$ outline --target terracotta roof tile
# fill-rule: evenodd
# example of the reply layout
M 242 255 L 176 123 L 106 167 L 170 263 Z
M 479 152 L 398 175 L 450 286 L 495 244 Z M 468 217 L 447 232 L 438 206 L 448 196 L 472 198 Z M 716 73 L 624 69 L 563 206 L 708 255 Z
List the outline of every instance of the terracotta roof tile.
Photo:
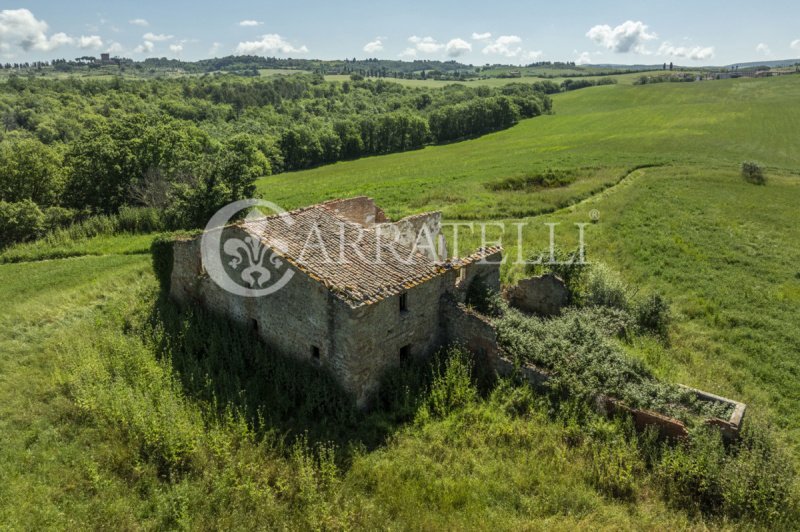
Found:
M 287 216 L 272 216 L 246 220 L 239 224 L 245 229 L 313 278 L 317 278 L 329 288 L 353 304 L 368 304 L 398 293 L 431 279 L 456 264 L 441 265 L 424 255 L 398 243 L 392 242 L 388 235 L 380 234 L 378 230 L 348 221 L 322 204 L 291 211 Z

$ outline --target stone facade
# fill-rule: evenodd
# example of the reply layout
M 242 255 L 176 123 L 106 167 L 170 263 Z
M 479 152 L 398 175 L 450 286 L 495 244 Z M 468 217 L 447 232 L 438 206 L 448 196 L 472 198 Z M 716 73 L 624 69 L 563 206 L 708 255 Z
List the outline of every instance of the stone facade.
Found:
M 410 252 L 412 233 L 429 232 L 437 242 L 440 236 L 441 220 L 439 213 L 430 213 L 391 223 L 369 197 L 330 202 L 295 212 L 294 234 L 278 234 L 270 228 L 271 219 L 252 221 L 223 228 L 223 237 L 243 240 L 257 228 L 262 230 L 261 242 L 282 259 L 262 262 L 272 278 L 279 278 L 290 270 L 293 276 L 282 289 L 262 297 L 245 297 L 223 290 L 204 270 L 201 255 L 201 236 L 175 241 L 170 290 L 172 298 L 183 305 L 200 305 L 254 329 L 276 351 L 328 369 L 345 390 L 354 395 L 360 407 L 367 405 L 383 374 L 406 357 L 426 357 L 443 346 L 462 339 L 465 324 L 450 310 L 465 300 L 468 287 L 476 279 L 489 288 L 499 291 L 500 247 L 481 250 L 468 257 L 443 261 L 422 251 L 415 256 L 418 264 L 385 263 L 372 267 L 351 251 L 346 264 L 328 263 L 321 260 L 319 250 L 307 258 L 296 243 L 309 241 L 305 232 L 319 224 L 330 226 L 333 220 L 346 225 L 344 230 L 328 227 L 316 228 L 324 241 L 343 231 L 359 229 L 359 243 L 365 247 L 384 245 L 375 240 L 375 236 L 394 229 L 398 248 Z M 228 274 L 234 276 L 238 273 L 227 263 Z

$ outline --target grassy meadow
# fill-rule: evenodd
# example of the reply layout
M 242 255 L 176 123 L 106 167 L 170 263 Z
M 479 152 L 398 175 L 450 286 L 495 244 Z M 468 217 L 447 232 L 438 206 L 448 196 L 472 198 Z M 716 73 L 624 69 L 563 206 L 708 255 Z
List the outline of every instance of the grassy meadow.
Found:
M 449 219 L 496 219 L 534 215 L 568 205 L 616 182 L 630 170 L 644 164 L 692 164 L 707 168 L 726 167 L 735 172 L 742 159 L 756 159 L 771 167 L 793 170 L 800 166 L 800 154 L 795 137 L 800 111 L 787 103 L 800 95 L 798 77 L 790 77 L 760 80 L 725 80 L 696 83 L 670 83 L 642 86 L 603 86 L 554 95 L 554 114 L 524 121 L 511 129 L 444 146 L 432 146 L 413 152 L 342 162 L 292 174 L 270 176 L 259 181 L 259 193 L 289 209 L 327 198 L 361 194 L 371 195 L 395 217 L 428 210 L 441 210 Z M 542 172 L 549 168 L 570 169 L 580 174 L 571 186 L 545 190 L 493 191 L 490 185 L 508 179 Z
M 37 243 L 9 248 L 0 259 L 0 523 L 14 529 L 69 528 L 172 529 L 241 528 L 558 529 L 727 529 L 753 526 L 666 502 L 637 449 L 645 444 L 620 421 L 575 415 L 586 424 L 578 431 L 573 418 L 560 418 L 528 390 L 504 384 L 484 394 L 470 384 L 454 361 L 412 401 L 402 390 L 389 402 L 404 415 L 381 411 L 367 417 L 346 417 L 336 434 L 310 421 L 308 438 L 287 437 L 286 427 L 304 420 L 287 405 L 284 419 L 259 421 L 246 404 L 270 394 L 251 381 L 259 366 L 242 355 L 251 346 L 244 340 L 220 347 L 211 334 L 192 339 L 186 321 L 171 332 L 157 326 L 158 294 L 147 249 L 152 235 L 91 237 L 74 243 Z M 574 222 L 592 222 L 590 211 L 600 214 L 585 230 L 589 257 L 613 266 L 631 286 L 665 293 L 676 315 L 668 343 L 640 336 L 624 347 L 660 377 L 747 402 L 751 419 L 771 426 L 781 445 L 800 465 L 800 231 L 795 222 L 800 186 L 800 75 L 774 79 L 593 87 L 555 96 L 554 115 L 538 117 L 482 138 L 267 177 L 258 181 L 260 195 L 288 209 L 331 198 L 362 194 L 372 196 L 393 218 L 428 210 L 443 210 L 446 220 L 526 222 L 523 256 L 547 246 L 547 222 L 559 222 L 557 237 L 566 248 L 575 242 Z M 767 186 L 748 185 L 739 175 L 740 162 L 755 159 L 767 166 Z M 192 356 L 179 348 L 188 339 L 218 356 L 192 367 Z M 556 186 L 541 186 L 526 178 L 561 169 L 567 178 Z M 504 280 L 513 281 L 525 272 L 509 263 L 503 267 Z M 479 236 L 462 233 L 463 248 L 480 244 Z M 506 240 L 507 256 L 516 256 L 516 245 Z
M 526 222 L 523 256 L 548 247 L 548 230 L 543 222 L 562 222 L 557 235 L 562 245 L 574 244 L 577 232 L 572 222 L 592 223 L 590 212 L 595 209 L 601 218 L 585 230 L 590 257 L 612 264 L 634 286 L 659 289 L 673 299 L 680 318 L 676 328 L 678 340 L 667 349 L 646 344 L 632 350 L 667 378 L 749 402 L 753 415 L 762 415 L 780 424 L 800 459 L 800 384 L 800 332 L 792 324 L 800 322 L 800 235 L 794 222 L 800 194 L 800 108 L 788 103 L 800 97 L 800 76 L 758 80 L 747 79 L 637 86 L 601 86 L 554 96 L 555 114 L 525 121 L 513 128 L 477 139 L 405 153 L 341 163 L 259 181 L 263 196 L 291 208 L 327 198 L 361 194 L 370 195 L 394 217 L 439 208 L 448 220 L 494 220 L 508 224 Z M 491 183 L 542 171 L 548 168 L 576 169 L 579 176 L 571 185 L 541 190 L 492 190 Z M 755 159 L 768 167 L 769 183 L 765 188 L 747 184 L 739 175 L 740 162 Z M 479 233 L 460 228 L 460 252 L 481 244 Z M 504 279 L 509 283 L 525 273 L 511 262 L 504 267 Z M 505 237 L 508 257 L 515 258 L 519 254 L 514 233 Z M 501 236 L 489 227 L 487 241 Z

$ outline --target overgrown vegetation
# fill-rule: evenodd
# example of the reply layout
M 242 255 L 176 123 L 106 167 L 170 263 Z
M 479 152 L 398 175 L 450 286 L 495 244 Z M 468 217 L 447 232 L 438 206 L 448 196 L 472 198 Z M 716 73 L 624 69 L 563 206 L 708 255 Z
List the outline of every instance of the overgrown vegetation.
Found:
M 493 191 L 506 190 L 514 190 L 516 191 L 530 189 L 534 190 L 566 186 L 574 182 L 580 173 L 580 169 L 572 169 L 568 170 L 547 168 L 544 172 L 528 174 L 507 178 L 496 182 L 488 183 L 486 187 Z
M 766 185 L 766 178 L 764 168 L 761 164 L 753 161 L 746 161 L 741 164 L 741 172 L 742 176 L 747 182 L 758 185 Z

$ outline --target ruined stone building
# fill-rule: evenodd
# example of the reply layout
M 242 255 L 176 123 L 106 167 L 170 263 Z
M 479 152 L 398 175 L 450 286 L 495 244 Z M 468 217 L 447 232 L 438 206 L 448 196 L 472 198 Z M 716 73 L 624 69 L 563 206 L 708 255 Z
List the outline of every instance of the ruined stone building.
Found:
M 244 257 L 231 252 L 257 243 L 265 248 L 260 279 L 289 279 L 282 288 L 262 297 L 248 297 L 225 290 L 209 275 L 201 258 L 202 236 L 175 241 L 170 289 L 171 297 L 185 305 L 197 304 L 253 328 L 276 351 L 328 369 L 344 389 L 354 395 L 361 406 L 367 405 L 383 374 L 406 357 L 426 357 L 444 345 L 463 339 L 464 318 L 459 313 L 469 288 L 478 278 L 485 288 L 499 290 L 500 248 L 483 249 L 465 258 L 445 259 L 440 213 L 426 213 L 391 222 L 370 198 L 358 197 L 305 207 L 288 213 L 291 224 L 281 215 L 258 217 L 225 226 L 220 232 L 235 245 L 225 247 L 232 259 L 223 261 L 227 276 L 243 276 Z

